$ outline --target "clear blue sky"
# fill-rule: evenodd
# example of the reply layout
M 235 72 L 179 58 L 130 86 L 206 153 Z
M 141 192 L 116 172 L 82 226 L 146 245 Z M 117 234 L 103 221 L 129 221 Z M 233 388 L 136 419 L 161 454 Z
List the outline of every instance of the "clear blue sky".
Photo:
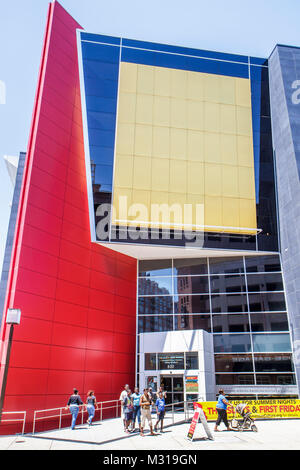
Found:
M 277 43 L 300 46 L 300 31 L 299 26 L 300 4 L 298 0 L 149 0 L 60 0 L 63 6 L 87 31 L 198 48 L 243 54 L 267 58 Z M 1 2 L 0 13 L 0 80 L 6 84 L 6 104 L 0 104 L 0 273 L 2 262 L 9 217 L 9 204 L 12 198 L 12 187 L 2 158 L 4 154 L 18 155 L 20 151 L 26 151 L 39 65 L 48 4 L 48 0 L 10 0 Z

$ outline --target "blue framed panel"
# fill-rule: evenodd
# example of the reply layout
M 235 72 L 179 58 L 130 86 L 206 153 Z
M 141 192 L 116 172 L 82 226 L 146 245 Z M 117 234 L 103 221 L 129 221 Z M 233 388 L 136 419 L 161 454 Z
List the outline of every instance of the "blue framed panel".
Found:
M 238 63 L 226 61 L 209 59 L 179 54 L 163 53 L 159 51 L 122 47 L 121 61 L 152 66 L 156 66 L 170 68 L 207 73 L 245 78 L 249 78 L 248 57 L 247 59 L 247 63 Z
M 94 204 L 98 198 L 97 193 L 105 193 L 105 202 L 111 202 L 114 150 L 116 125 L 117 101 L 119 72 L 120 46 L 120 40 L 117 38 L 112 38 L 105 36 L 81 33 L 82 61 L 84 80 L 86 103 L 87 130 L 92 172 L 92 177 Z M 115 46 L 102 43 L 117 44 Z M 86 40 L 97 41 L 95 42 L 86 42 Z M 103 197 L 99 200 L 103 203 Z
M 255 182 L 258 218 L 262 214 L 258 226 L 264 229 L 268 224 L 274 226 L 260 198 L 265 201 L 269 196 L 264 193 L 266 167 L 263 162 L 267 159 L 269 165 L 273 164 L 270 154 L 272 146 L 269 105 L 269 92 L 267 87 L 268 77 L 267 59 L 204 50 L 108 36 L 84 32 L 80 32 L 85 93 L 87 132 L 92 170 L 92 175 L 94 207 L 96 207 L 99 193 L 105 193 L 105 200 L 110 203 L 113 184 L 113 173 L 117 110 L 119 71 L 120 61 L 152 66 L 169 68 L 250 79 L 251 87 Z M 266 147 L 269 153 L 266 158 Z M 103 203 L 103 196 L 99 199 Z M 264 241 L 260 248 L 263 249 Z M 265 231 L 269 233 L 268 227 Z M 261 187 L 263 192 L 261 197 Z M 276 249 L 275 244 L 272 249 Z

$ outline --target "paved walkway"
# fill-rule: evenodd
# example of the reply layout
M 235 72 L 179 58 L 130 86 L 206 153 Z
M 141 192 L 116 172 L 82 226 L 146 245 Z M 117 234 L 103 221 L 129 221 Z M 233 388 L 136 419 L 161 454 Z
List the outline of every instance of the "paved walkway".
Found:
M 189 427 L 189 423 L 184 423 L 166 427 L 163 434 L 159 433 L 153 437 L 147 432 L 143 438 L 138 433 L 128 435 L 123 432 L 121 418 L 101 422 L 96 422 L 90 427 L 86 425 L 79 425 L 73 432 L 70 428 L 53 431 L 49 431 L 32 435 L 0 437 L 0 450 L 107 450 L 174 450 L 186 451 L 199 450 L 300 450 L 300 420 L 279 420 L 257 421 L 258 432 L 246 431 L 240 432 L 234 431 L 230 432 L 225 431 L 222 423 L 217 434 L 213 432 L 214 423 L 208 423 L 215 440 L 208 440 L 201 424 L 197 425 L 194 441 L 190 442 L 186 438 Z

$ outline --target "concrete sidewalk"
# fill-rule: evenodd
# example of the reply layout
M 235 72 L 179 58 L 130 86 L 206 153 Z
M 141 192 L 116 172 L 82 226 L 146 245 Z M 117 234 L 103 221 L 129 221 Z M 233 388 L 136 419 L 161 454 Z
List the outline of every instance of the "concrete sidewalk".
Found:
M 73 431 L 69 428 L 30 435 L 4 437 L 0 437 L 0 450 L 113 450 L 182 450 L 190 451 L 195 450 L 300 450 L 300 420 L 280 420 L 256 421 L 258 432 L 246 431 L 241 432 L 235 431 L 227 432 L 220 426 L 220 432 L 213 433 L 214 423 L 208 423 L 215 440 L 208 440 L 204 429 L 200 423 L 197 426 L 193 442 L 189 442 L 186 438 L 190 423 L 184 423 L 166 427 L 163 434 L 159 433 L 155 436 L 151 436 L 147 430 L 144 438 L 137 433 L 128 435 L 123 432 L 121 418 L 94 423 L 91 427 L 87 425 L 80 425 Z

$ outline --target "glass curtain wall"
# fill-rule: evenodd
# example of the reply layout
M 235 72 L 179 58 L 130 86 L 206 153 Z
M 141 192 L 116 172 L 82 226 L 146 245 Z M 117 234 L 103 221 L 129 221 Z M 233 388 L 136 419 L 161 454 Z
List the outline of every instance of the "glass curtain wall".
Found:
M 139 262 L 138 302 L 138 333 L 177 330 L 202 329 L 213 334 L 214 341 L 216 384 L 259 385 L 288 385 L 295 384 L 294 371 L 280 260 L 278 256 L 227 257 L 192 259 L 154 260 Z

